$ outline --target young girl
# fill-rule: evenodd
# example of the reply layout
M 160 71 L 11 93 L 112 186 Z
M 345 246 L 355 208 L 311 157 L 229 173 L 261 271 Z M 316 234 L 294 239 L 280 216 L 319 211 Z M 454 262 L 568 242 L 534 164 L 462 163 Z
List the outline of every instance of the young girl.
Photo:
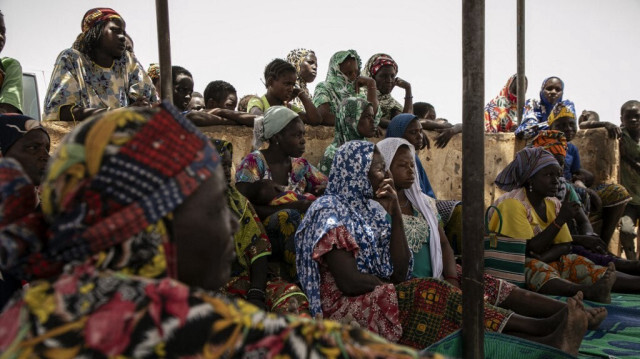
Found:
M 316 86 L 313 99 L 313 103 L 322 117 L 322 124 L 330 126 L 334 126 L 336 117 L 340 106 L 345 99 L 349 97 L 361 97 L 365 98 L 373 105 L 374 115 L 377 115 L 379 108 L 376 81 L 370 77 L 360 76 L 361 60 L 355 50 L 338 51 L 331 57 L 328 72 L 325 81 L 320 83 Z M 366 87 L 367 91 L 366 96 L 364 90 L 360 91 L 362 87 Z
M 295 86 L 297 77 L 297 73 L 295 67 L 291 64 L 281 59 L 275 59 L 268 64 L 265 68 L 264 76 L 266 83 L 267 93 L 260 98 L 254 98 L 249 101 L 247 110 L 250 114 L 261 115 L 272 106 L 285 106 L 296 112 L 305 124 L 314 125 L 321 125 L 322 119 L 307 93 Z M 295 98 L 299 98 L 303 105 L 305 111 L 289 102 Z
M 296 49 L 291 51 L 290 51 L 286 58 L 287 62 L 291 63 L 296 68 L 297 74 L 296 86 L 300 88 L 304 92 L 311 98 L 312 97 L 308 89 L 307 84 L 311 83 L 315 80 L 317 73 L 317 60 L 315 52 L 313 50 L 305 49 Z M 292 100 L 292 104 L 300 107 L 304 106 L 299 97 Z

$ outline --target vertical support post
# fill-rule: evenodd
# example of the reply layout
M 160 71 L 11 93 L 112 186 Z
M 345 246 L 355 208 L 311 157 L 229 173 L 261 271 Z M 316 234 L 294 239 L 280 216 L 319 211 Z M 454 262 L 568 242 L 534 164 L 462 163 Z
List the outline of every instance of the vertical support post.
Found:
M 484 0 L 462 0 L 463 73 L 463 130 L 462 134 L 463 152 L 462 190 L 463 210 L 462 247 L 463 245 L 462 301 L 464 314 L 462 327 L 464 359 L 484 358 L 484 290 L 483 273 L 484 269 L 483 254 L 484 225 L 483 221 L 484 211 L 484 92 L 485 4 Z
M 517 3 L 517 108 L 518 110 L 517 115 L 518 125 L 521 125 L 523 114 L 523 109 L 525 101 L 526 90 L 525 73 L 525 0 L 518 0 Z
M 157 21 L 158 43 L 159 54 L 160 74 L 162 99 L 167 101 L 173 103 L 172 96 L 173 92 L 172 85 L 171 57 L 170 34 L 169 25 L 168 0 L 156 0 L 156 17 Z

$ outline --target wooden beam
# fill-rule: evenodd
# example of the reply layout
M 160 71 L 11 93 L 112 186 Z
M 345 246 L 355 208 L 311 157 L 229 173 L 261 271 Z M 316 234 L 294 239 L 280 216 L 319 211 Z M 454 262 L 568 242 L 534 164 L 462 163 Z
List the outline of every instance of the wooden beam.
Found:
M 172 65 L 171 60 L 170 32 L 169 23 L 168 3 L 167 0 L 156 0 L 156 14 L 157 22 L 158 42 L 159 58 L 162 99 L 172 103 L 173 94 L 171 69 Z
M 522 121 L 524 103 L 525 103 L 526 90 L 525 75 L 525 0 L 518 0 L 517 5 L 517 83 L 517 105 L 518 125 L 520 125 Z
M 463 261 L 462 284 L 463 322 L 462 329 L 464 358 L 484 358 L 484 288 L 483 273 L 484 269 L 483 256 L 484 222 L 483 224 L 484 206 L 484 89 L 485 5 L 484 0 L 463 0 L 462 5 L 463 71 L 463 106 L 462 117 L 463 121 L 462 188 L 463 214 L 462 243 Z

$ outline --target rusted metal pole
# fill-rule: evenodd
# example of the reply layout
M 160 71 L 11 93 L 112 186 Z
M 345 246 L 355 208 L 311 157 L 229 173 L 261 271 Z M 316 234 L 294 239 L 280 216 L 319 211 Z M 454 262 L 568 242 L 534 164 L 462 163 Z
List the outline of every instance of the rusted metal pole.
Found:
M 173 103 L 172 98 L 173 88 L 172 90 L 171 59 L 170 32 L 169 27 L 169 21 L 168 4 L 167 0 L 156 0 L 156 11 L 157 25 L 158 39 L 159 59 L 160 69 L 161 89 L 162 99 Z
M 523 110 L 526 92 L 525 77 L 525 0 L 518 0 L 517 3 L 517 74 L 517 104 L 518 126 L 522 122 Z
M 484 0 L 463 0 L 462 6 L 463 86 L 463 128 L 462 135 L 463 151 L 462 192 L 463 208 L 462 249 L 463 254 L 462 289 L 463 317 L 462 330 L 464 359 L 484 358 L 484 290 L 483 273 L 484 269 L 483 256 L 484 225 L 483 221 L 484 209 L 484 90 L 485 4 Z

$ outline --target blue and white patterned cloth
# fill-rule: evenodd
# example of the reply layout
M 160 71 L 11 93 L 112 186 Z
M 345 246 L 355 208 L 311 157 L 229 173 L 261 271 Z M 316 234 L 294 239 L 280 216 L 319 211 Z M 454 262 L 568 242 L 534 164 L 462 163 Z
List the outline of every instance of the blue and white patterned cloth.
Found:
M 515 131 L 516 136 L 522 133 L 524 139 L 530 139 L 536 136 L 541 131 L 550 129 L 547 120 L 554 106 L 546 98 L 543 93 L 546 82 L 552 78 L 557 78 L 562 84 L 562 89 L 564 92 L 564 82 L 556 76 L 552 76 L 545 79 L 542 84 L 539 95 L 540 100 L 534 99 L 528 99 L 525 103 L 522 122 Z M 556 102 L 559 103 L 563 101 L 563 93 Z

